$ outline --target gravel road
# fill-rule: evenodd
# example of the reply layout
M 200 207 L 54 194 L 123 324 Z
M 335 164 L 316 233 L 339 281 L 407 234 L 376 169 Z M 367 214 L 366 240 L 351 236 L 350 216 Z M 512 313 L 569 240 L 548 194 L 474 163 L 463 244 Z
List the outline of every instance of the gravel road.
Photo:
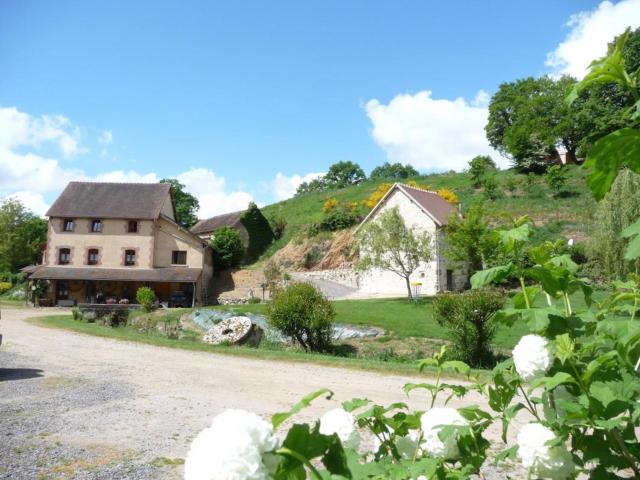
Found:
M 95 337 L 39 326 L 26 320 L 30 317 L 53 314 L 51 310 L 3 309 L 0 331 L 5 336 L 0 352 L 0 479 L 36 479 L 59 478 L 92 479 L 135 479 L 182 478 L 181 462 L 187 454 L 190 441 L 216 414 L 227 408 L 240 408 L 254 411 L 266 418 L 274 412 L 285 410 L 307 393 L 322 387 L 329 387 L 335 391 L 334 401 L 319 400 L 299 416 L 306 420 L 317 417 L 340 402 L 355 397 L 365 397 L 384 404 L 408 399 L 401 391 L 403 384 L 418 379 L 394 375 L 386 375 L 306 364 L 268 361 L 158 347 Z M 413 408 L 424 408 L 425 398 L 416 393 L 408 401 Z M 465 403 L 479 401 L 472 396 Z

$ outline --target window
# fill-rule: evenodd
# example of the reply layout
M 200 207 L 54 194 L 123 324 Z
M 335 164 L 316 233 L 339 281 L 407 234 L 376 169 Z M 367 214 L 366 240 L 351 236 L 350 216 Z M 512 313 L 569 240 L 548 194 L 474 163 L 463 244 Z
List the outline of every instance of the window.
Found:
M 88 252 L 87 264 L 90 265 L 97 265 L 99 260 L 99 250 L 97 249 L 89 249 Z
M 58 300 L 67 300 L 69 296 L 69 283 L 66 281 L 57 281 L 56 295 Z
M 138 231 L 138 221 L 132 220 L 131 219 L 128 223 L 128 233 L 137 233 Z
M 135 250 L 134 250 L 128 249 L 130 250 L 125 250 L 125 260 L 124 262 L 125 266 L 134 266 L 136 262 L 136 254 Z
M 66 232 L 73 232 L 75 227 L 75 223 L 73 219 L 65 219 L 64 221 L 63 230 Z
M 98 219 L 94 219 L 91 224 L 91 232 L 97 233 L 102 232 L 102 226 L 103 228 L 102 220 Z
M 185 251 L 173 251 L 172 254 L 172 264 L 177 265 L 186 265 L 187 252 Z
M 60 248 L 59 251 L 59 262 L 57 262 L 61 265 L 65 265 L 70 263 L 71 257 L 71 252 L 69 248 Z

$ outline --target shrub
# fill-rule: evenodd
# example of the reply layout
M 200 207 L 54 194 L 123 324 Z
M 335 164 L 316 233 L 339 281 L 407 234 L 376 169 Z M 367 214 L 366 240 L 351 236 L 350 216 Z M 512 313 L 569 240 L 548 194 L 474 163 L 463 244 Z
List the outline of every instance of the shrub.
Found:
M 4 294 L 12 288 L 12 283 L 10 282 L 0 282 L 0 295 Z
M 545 181 L 556 197 L 563 192 L 568 180 L 568 175 L 567 170 L 560 165 L 552 165 L 547 171 L 545 175 Z
M 446 188 L 442 188 L 437 191 L 438 196 L 439 196 L 445 200 L 450 203 L 455 204 L 459 203 L 459 199 L 456 193 Z
M 493 321 L 492 317 L 502 306 L 504 302 L 503 296 L 497 292 L 485 290 L 475 290 L 458 294 L 451 293 L 439 296 L 433 301 L 434 316 L 439 324 L 448 328 L 453 342 L 452 354 L 455 358 L 475 367 L 489 366 L 493 360 L 493 356 L 490 345 L 497 328 L 497 323 Z
M 393 185 L 392 183 L 384 183 L 379 185 L 377 189 L 373 192 L 371 194 L 368 199 L 364 201 L 364 204 L 370 209 L 374 208 L 378 203 L 384 196 Z
M 478 187 L 482 184 L 482 180 L 485 175 L 490 172 L 496 170 L 496 164 L 490 156 L 480 155 L 473 158 L 469 163 L 469 173 L 473 182 L 474 186 Z
M 82 314 L 78 308 L 74 308 L 71 310 L 72 316 L 72 317 L 75 321 L 79 321 L 82 320 Z
M 327 231 L 336 231 L 351 227 L 357 222 L 359 217 L 350 204 L 343 204 L 333 209 L 326 213 L 320 225 L 320 229 Z
M 335 209 L 338 204 L 338 200 L 332 197 L 328 199 L 324 202 L 322 210 L 325 214 L 330 212 Z
M 498 182 L 497 182 L 495 174 L 485 176 L 482 180 L 482 185 L 484 189 L 484 193 L 487 198 L 491 200 L 495 200 L 501 197 L 502 193 L 499 188 Z
M 270 224 L 255 203 L 251 202 L 246 210 L 242 215 L 240 219 L 248 234 L 248 244 L 246 248 L 246 253 L 243 248 L 243 254 L 238 263 L 244 258 L 247 262 L 252 262 L 256 260 L 274 240 L 274 233 Z
M 265 283 L 270 292 L 272 292 L 277 289 L 282 277 L 282 271 L 279 265 L 273 260 L 269 260 L 266 264 L 263 270 L 263 275 L 265 279 Z
M 287 222 L 284 218 L 280 216 L 276 216 L 271 219 L 270 222 L 274 237 L 275 240 L 281 239 L 287 226 Z
M 238 230 L 228 226 L 223 226 L 215 231 L 210 244 L 214 252 L 214 257 L 217 265 L 223 269 L 237 267 L 242 261 L 245 254 L 245 248 Z
M 141 305 L 145 311 L 150 312 L 153 308 L 154 303 L 156 299 L 156 294 L 151 288 L 147 287 L 140 287 L 136 293 L 136 299 L 137 303 Z
M 321 261 L 324 255 L 321 249 L 318 245 L 314 245 L 304 253 L 303 265 L 305 269 L 310 269 Z
M 257 304 L 261 303 L 261 299 L 259 297 L 253 296 L 249 298 L 247 302 L 249 304 Z
M 331 344 L 332 329 L 335 312 L 331 304 L 318 288 L 308 283 L 294 283 L 277 292 L 267 307 L 267 312 L 269 323 L 283 334 L 293 339 L 306 350 L 319 351 L 325 351 Z

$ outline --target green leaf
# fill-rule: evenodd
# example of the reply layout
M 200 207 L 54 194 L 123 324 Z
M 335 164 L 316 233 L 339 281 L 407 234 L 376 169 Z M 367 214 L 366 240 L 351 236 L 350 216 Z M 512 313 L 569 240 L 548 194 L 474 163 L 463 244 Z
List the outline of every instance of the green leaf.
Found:
M 495 460 L 496 464 L 507 460 L 515 460 L 517 455 L 518 447 L 519 446 L 515 445 L 505 450 L 504 450 L 496 455 Z
M 343 409 L 348 412 L 352 412 L 357 409 L 367 405 L 372 402 L 371 401 L 367 399 L 360 399 L 356 398 L 348 401 L 343 402 L 342 405 Z
M 484 287 L 496 283 L 498 283 L 505 279 L 511 272 L 514 264 L 508 263 L 510 264 L 490 268 L 488 269 L 476 272 L 471 278 L 471 285 L 473 289 Z
M 624 258 L 627 260 L 633 260 L 640 257 L 640 219 L 634 223 L 626 228 L 622 232 L 622 236 L 627 238 L 636 236 L 633 240 L 631 240 L 626 249 Z
M 323 464 L 332 475 L 340 475 L 345 478 L 352 478 L 351 472 L 348 466 L 346 455 L 341 443 L 336 437 L 333 442 L 329 446 L 328 450 L 323 456 L 321 460 Z
M 525 321 L 531 332 L 539 334 L 546 330 L 550 323 L 549 314 L 558 314 L 557 310 L 553 308 L 530 308 L 532 309 L 522 310 L 522 317 Z
M 437 388 L 436 385 L 427 383 L 408 383 L 403 386 L 403 388 L 404 392 L 408 394 L 409 393 L 414 390 L 418 389 L 422 389 L 427 390 L 432 393 L 436 391 Z
M 598 200 L 603 198 L 610 188 L 617 175 L 618 170 L 625 166 L 640 174 L 640 130 L 629 128 L 622 128 L 598 139 L 588 153 L 584 166 L 591 170 L 587 178 L 587 183 Z
M 547 390 L 552 390 L 556 388 L 560 385 L 570 383 L 577 384 L 576 380 L 569 373 L 563 372 L 558 372 L 551 377 L 545 377 L 539 378 L 533 381 L 530 386 L 529 390 L 530 392 L 543 385 Z
M 439 364 L 439 362 L 434 358 L 427 358 L 419 361 L 418 368 L 419 366 L 419 371 L 421 372 L 426 368 L 437 368 Z
M 306 396 L 292 407 L 288 412 L 280 412 L 273 415 L 271 417 L 273 428 L 276 429 L 286 420 L 310 405 L 313 400 L 325 394 L 327 395 L 326 400 L 331 399 L 334 393 L 328 389 L 324 388 L 311 393 Z
M 449 371 L 457 373 L 468 376 L 470 372 L 470 366 L 462 361 L 453 360 L 451 361 L 446 361 L 441 364 L 441 368 L 445 371 Z
M 531 286 L 525 287 L 525 289 L 530 305 L 533 305 L 537 296 L 541 293 L 541 289 L 538 285 Z M 515 294 L 512 301 L 516 309 L 526 309 L 527 307 L 525 298 L 523 290 Z
M 570 338 L 568 334 L 564 334 L 556 336 L 556 355 L 560 361 L 564 364 L 569 359 L 573 358 L 575 347 L 575 342 Z

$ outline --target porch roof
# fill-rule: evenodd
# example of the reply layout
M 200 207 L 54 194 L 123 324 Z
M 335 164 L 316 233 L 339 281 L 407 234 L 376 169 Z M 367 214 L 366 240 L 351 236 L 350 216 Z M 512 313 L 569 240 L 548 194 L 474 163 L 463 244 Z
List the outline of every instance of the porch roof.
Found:
M 174 267 L 167 267 L 152 269 L 124 268 L 98 268 L 76 267 L 46 266 L 38 266 L 30 276 L 31 279 L 63 280 L 77 280 L 128 281 L 151 282 L 196 282 L 200 276 L 201 272 L 200 268 Z

